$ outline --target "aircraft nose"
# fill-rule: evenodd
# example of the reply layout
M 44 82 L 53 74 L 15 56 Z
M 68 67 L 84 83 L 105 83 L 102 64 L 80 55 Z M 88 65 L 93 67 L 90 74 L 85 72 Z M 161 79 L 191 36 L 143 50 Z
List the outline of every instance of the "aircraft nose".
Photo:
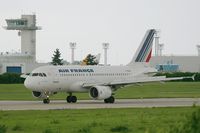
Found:
M 27 77 L 24 82 L 24 86 L 27 88 L 31 88 L 30 79 Z

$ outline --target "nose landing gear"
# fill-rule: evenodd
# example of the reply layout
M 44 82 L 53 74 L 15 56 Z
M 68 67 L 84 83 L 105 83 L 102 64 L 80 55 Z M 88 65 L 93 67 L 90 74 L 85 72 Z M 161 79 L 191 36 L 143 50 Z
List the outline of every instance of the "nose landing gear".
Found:
M 44 105 L 45 104 L 49 104 L 50 103 L 50 99 L 48 98 L 44 99 L 43 100 Z

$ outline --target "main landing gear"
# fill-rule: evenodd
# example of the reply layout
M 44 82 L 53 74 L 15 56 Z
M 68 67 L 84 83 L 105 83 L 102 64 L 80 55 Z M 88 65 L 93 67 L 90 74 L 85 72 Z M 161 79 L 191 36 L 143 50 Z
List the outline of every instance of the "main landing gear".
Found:
M 67 96 L 66 101 L 69 103 L 76 103 L 77 101 L 77 97 L 76 96 L 72 96 L 72 93 L 68 93 L 71 95 Z M 115 98 L 112 96 L 108 97 L 110 98 L 104 99 L 105 104 L 106 103 L 114 103 L 115 102 Z M 43 100 L 44 105 L 45 104 L 49 104 L 50 103 L 50 99 L 48 98 L 44 99 Z
M 114 103 L 115 102 L 115 98 L 112 96 L 108 97 L 110 98 L 104 99 L 105 104 L 106 103 Z
M 76 96 L 72 96 L 71 92 L 69 96 L 67 96 L 66 101 L 69 103 L 76 103 L 77 101 L 77 97 Z M 43 100 L 44 105 L 45 104 L 49 104 L 50 103 L 50 99 L 48 97 L 44 99 Z
M 77 97 L 76 96 L 72 96 L 72 93 L 68 93 L 71 95 L 67 96 L 66 101 L 69 103 L 76 103 L 77 101 Z

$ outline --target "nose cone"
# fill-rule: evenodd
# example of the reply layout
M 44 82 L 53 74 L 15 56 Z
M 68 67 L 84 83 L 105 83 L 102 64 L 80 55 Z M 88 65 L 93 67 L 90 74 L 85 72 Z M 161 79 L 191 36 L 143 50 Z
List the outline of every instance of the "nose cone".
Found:
M 31 87 L 31 85 L 29 77 L 27 77 L 24 82 L 24 85 L 25 87 L 30 89 Z

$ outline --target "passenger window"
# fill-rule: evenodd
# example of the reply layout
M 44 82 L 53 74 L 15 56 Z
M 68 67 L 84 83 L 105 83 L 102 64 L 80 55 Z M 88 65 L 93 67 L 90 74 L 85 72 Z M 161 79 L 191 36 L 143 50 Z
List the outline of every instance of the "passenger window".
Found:
M 44 77 L 48 77 L 47 76 L 44 72 L 43 75 Z
M 38 74 L 40 75 L 38 76 L 43 77 L 43 74 L 41 73 Z

